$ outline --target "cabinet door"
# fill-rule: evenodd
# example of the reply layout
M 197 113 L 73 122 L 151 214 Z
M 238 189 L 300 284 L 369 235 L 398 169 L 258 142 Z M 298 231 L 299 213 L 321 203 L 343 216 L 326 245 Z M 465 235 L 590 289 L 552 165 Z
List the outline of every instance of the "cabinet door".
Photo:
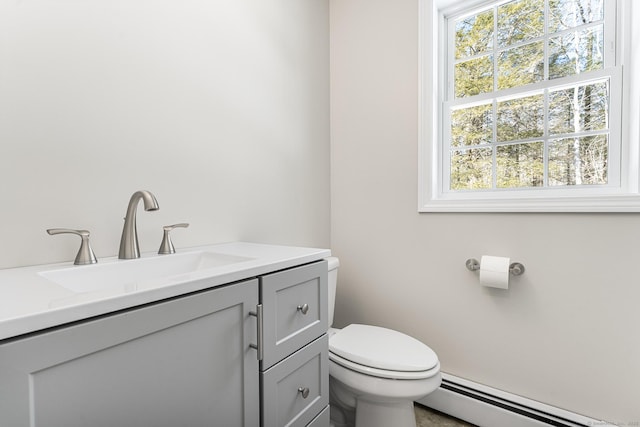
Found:
M 328 312 L 327 261 L 319 262 L 267 275 L 261 277 L 261 300 L 264 307 L 263 317 L 264 353 L 261 369 L 265 370 L 292 353 L 327 332 L 328 326 Z
M 131 310 L 43 333 L 0 345 L 0 425 L 4 427 L 33 426 L 58 427 L 94 427 L 259 426 L 259 389 L 258 366 L 255 351 L 249 346 L 256 338 L 255 318 L 249 315 L 257 303 L 257 280 L 251 280 Z

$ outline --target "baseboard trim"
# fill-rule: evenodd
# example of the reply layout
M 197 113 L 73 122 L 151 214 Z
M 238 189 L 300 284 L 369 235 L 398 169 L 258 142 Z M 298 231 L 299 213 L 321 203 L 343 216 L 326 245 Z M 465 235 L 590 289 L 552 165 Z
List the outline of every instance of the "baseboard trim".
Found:
M 481 427 L 589 427 L 593 426 L 604 427 L 617 427 L 612 424 L 591 418 L 486 386 L 451 375 L 443 373 L 443 382 L 439 389 L 417 402 L 425 406 Z

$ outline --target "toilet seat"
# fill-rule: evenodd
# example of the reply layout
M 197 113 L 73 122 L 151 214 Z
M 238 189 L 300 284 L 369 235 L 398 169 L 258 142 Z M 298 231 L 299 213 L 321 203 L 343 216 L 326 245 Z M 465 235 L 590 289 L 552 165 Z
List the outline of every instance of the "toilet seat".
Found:
M 425 344 L 409 336 L 394 330 L 368 325 L 352 324 L 330 336 L 329 345 L 329 355 L 331 360 L 345 367 L 364 374 L 385 378 L 406 379 L 417 379 L 428 378 L 436 374 L 439 370 L 439 362 L 436 354 Z
M 392 371 L 380 369 L 358 364 L 343 358 L 330 351 L 329 354 L 329 360 L 347 369 L 372 377 L 401 380 L 418 380 L 430 378 L 436 375 L 440 372 L 440 366 L 438 362 L 433 369 L 426 371 Z

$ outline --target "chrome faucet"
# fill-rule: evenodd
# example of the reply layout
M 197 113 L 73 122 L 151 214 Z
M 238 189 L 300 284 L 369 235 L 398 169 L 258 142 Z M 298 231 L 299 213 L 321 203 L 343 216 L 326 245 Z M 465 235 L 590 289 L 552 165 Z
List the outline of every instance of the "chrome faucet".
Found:
M 140 254 L 138 241 L 136 221 L 136 210 L 141 198 L 144 203 L 144 207 L 145 211 L 154 211 L 159 209 L 158 203 L 154 195 L 150 192 L 145 190 L 134 192 L 129 202 L 126 215 L 124 219 L 124 226 L 120 243 L 119 254 L 119 259 L 132 259 L 139 258 Z

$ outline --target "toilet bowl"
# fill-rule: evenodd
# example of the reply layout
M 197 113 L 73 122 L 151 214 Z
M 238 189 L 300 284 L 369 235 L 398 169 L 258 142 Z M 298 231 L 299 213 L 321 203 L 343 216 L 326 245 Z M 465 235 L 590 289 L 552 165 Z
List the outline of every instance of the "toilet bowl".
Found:
M 416 427 L 413 402 L 424 397 L 439 387 L 441 381 L 440 366 L 437 356 L 428 346 L 409 336 L 394 330 L 370 325 L 352 324 L 342 329 L 329 329 L 330 410 L 332 427 Z M 329 323 L 333 323 L 333 318 L 339 261 L 335 258 L 328 258 L 329 267 Z

